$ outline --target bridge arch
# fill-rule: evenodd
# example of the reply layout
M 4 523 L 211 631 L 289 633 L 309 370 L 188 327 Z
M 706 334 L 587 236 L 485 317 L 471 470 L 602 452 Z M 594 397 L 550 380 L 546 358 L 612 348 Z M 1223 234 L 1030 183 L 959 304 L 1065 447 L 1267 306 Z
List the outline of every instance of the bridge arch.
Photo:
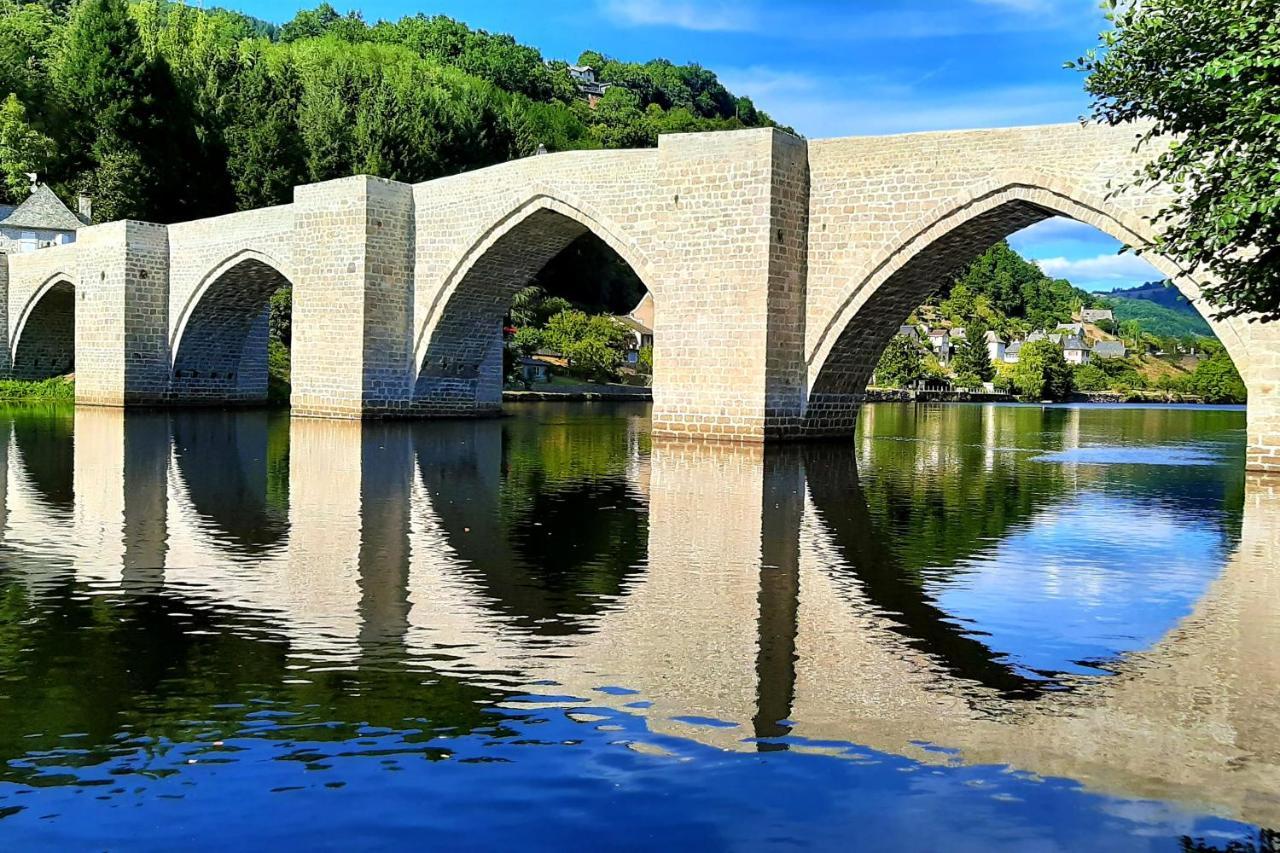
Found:
M 436 414 L 474 414 L 501 408 L 502 346 L 501 321 L 517 292 L 574 240 L 589 232 L 602 241 L 629 265 L 649 293 L 655 294 L 653 267 L 643 250 L 623 236 L 620 228 L 586 203 L 547 187 L 535 187 L 533 192 L 478 234 L 450 270 L 418 327 L 414 350 L 415 370 L 412 407 L 417 411 Z
M 72 373 L 75 368 L 75 315 L 77 290 L 74 279 L 63 271 L 47 278 L 32 294 L 24 306 L 17 322 L 12 341 L 11 360 L 14 378 L 28 380 L 41 380 Z
M 817 433 L 850 433 L 867 385 L 883 350 L 910 313 L 942 282 L 954 276 L 989 246 L 1039 221 L 1060 215 L 1092 226 L 1129 246 L 1140 246 L 1155 237 L 1154 227 L 1141 215 L 1071 185 L 1069 181 L 1033 172 L 1008 173 L 934 207 L 885 244 L 866 273 L 852 281 L 843 293 L 831 318 L 824 324 L 806 359 L 809 387 L 805 419 L 806 432 Z M 1144 259 L 1165 275 L 1205 318 L 1245 377 L 1250 358 L 1247 340 L 1233 320 L 1217 321 L 1207 312 L 1196 275 L 1162 256 L 1144 255 Z
M 175 322 L 170 342 L 171 364 L 170 396 L 181 403 L 214 404 L 262 402 L 267 398 L 267 360 L 269 303 L 275 291 L 292 283 L 286 267 L 273 256 L 255 249 L 246 249 L 234 253 L 214 266 L 192 291 Z

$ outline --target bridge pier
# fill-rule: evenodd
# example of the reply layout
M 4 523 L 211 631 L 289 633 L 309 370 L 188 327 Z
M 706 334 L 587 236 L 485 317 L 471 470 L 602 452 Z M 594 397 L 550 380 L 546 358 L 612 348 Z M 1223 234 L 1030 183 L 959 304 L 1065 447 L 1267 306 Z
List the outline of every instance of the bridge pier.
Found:
M 809 172 L 806 142 L 773 129 L 735 134 L 692 134 L 661 138 L 659 148 L 660 203 L 656 239 L 663 243 L 656 305 L 653 429 L 655 434 L 746 441 L 798 437 L 806 383 L 804 355 Z
M 77 404 L 111 406 L 150 405 L 168 402 L 169 370 L 169 260 L 168 229 L 162 225 L 133 221 L 122 221 L 82 229 L 76 242 L 75 335 L 76 400 Z
M 414 240 L 415 228 L 412 186 L 365 175 L 297 188 L 295 195 L 293 289 L 292 407 L 295 414 L 322 417 L 362 417 L 406 414 L 409 404 L 413 299 Z

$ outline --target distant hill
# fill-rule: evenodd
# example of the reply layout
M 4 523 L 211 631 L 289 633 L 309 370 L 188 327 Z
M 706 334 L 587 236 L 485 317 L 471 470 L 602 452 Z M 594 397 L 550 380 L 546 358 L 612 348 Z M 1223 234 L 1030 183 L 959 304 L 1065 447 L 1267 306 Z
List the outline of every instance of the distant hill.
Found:
M 1200 314 L 1177 289 L 1162 282 L 1150 282 L 1136 287 L 1095 294 L 1112 305 L 1117 321 L 1136 320 L 1142 324 L 1144 330 L 1154 335 L 1182 337 L 1190 335 L 1213 336 L 1213 332 Z

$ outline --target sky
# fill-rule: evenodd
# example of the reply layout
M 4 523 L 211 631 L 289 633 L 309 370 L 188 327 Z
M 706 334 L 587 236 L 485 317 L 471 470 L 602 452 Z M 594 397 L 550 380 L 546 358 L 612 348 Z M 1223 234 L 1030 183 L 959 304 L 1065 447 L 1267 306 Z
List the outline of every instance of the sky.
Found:
M 504 32 L 538 48 L 549 59 L 574 60 L 588 48 L 624 60 L 641 62 L 659 56 L 678 63 L 696 62 L 714 71 L 735 95 L 748 95 L 776 120 L 812 138 L 1078 121 L 1089 109 L 1080 74 L 1062 66 L 1096 44 L 1107 23 L 1096 0 L 591 0 L 330 0 L 339 11 L 359 10 L 369 22 L 419 13 L 444 14 L 493 32 Z M 1119 255 L 1120 244 L 1089 226 L 1051 219 L 1010 239 L 1015 248 L 1050 273 L 1090 290 L 1110 290 L 1162 278 L 1156 271 L 1132 255 Z M 220 0 L 219 4 L 279 23 L 316 4 L 265 0 Z

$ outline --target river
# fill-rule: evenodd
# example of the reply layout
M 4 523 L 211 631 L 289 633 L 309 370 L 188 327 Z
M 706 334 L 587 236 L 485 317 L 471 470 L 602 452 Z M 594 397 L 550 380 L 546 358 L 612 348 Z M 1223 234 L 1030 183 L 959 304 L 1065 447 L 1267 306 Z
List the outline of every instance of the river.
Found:
M 273 412 L 122 413 L 85 407 L 0 410 L 0 838 L 4 849 L 465 849 L 1274 850 L 1280 806 L 1280 480 L 1245 474 L 1242 408 L 878 404 L 865 407 L 853 441 L 769 448 L 678 442 L 651 436 L 645 404 L 518 404 L 504 420 L 369 424 L 301 419 Z

